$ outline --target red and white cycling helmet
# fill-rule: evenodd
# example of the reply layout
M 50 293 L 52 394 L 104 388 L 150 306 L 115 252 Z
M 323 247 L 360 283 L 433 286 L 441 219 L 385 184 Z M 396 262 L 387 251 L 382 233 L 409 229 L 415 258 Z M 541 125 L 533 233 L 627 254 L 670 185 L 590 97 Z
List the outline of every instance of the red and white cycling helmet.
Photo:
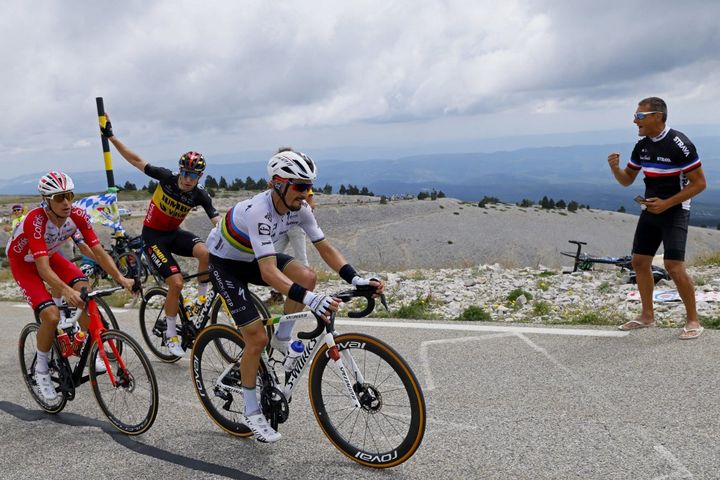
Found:
M 296 179 L 313 181 L 317 176 L 317 169 L 312 159 L 308 156 L 302 153 L 289 150 L 276 153 L 269 161 L 267 167 L 267 172 L 270 179 L 272 179 L 276 176 L 287 179 Z
M 69 192 L 74 190 L 74 184 L 70 176 L 64 173 L 55 171 L 51 171 L 41 177 L 38 183 L 38 192 L 43 196 L 51 196 L 55 194 Z

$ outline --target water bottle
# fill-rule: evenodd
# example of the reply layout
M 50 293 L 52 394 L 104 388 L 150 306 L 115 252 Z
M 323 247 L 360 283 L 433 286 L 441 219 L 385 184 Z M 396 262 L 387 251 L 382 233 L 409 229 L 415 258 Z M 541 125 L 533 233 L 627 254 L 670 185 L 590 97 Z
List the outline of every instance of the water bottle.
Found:
M 294 369 L 298 359 L 304 352 L 304 343 L 300 340 L 296 340 L 291 343 L 288 354 L 285 359 L 283 363 L 284 368 L 287 373 L 290 373 Z
M 194 305 L 193 301 L 189 298 L 185 297 L 183 300 L 183 305 L 185 310 L 188 317 L 192 317 L 194 314 Z
M 73 350 L 70 338 L 69 339 L 68 333 L 64 330 L 58 328 L 57 335 L 57 340 L 60 347 L 61 353 L 65 358 L 69 357 L 73 354 Z
M 78 329 L 74 335 L 72 344 L 73 348 L 73 353 L 78 356 L 87 336 L 83 331 L 78 328 Z

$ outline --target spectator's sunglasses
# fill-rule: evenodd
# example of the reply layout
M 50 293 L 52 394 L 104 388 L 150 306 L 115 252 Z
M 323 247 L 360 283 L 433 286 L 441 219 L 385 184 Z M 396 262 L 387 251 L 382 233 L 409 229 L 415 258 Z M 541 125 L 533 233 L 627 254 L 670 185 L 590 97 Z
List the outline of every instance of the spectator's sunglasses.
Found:
M 634 114 L 634 118 L 637 120 L 641 120 L 645 119 L 645 117 L 651 114 L 660 113 L 662 113 L 658 111 L 651 111 L 647 112 L 637 112 Z
M 66 200 L 72 201 L 73 200 L 75 196 L 74 192 L 70 191 L 70 192 L 57 193 L 46 197 L 57 203 L 60 203 Z
M 192 171 L 188 170 L 181 170 L 180 172 L 183 177 L 188 177 L 193 180 L 198 180 L 202 175 L 202 173 Z

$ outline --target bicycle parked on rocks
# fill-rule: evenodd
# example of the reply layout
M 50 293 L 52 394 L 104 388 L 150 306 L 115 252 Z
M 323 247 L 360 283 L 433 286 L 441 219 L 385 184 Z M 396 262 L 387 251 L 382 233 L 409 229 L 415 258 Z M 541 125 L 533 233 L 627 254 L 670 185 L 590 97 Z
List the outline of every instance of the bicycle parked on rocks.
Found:
M 234 327 L 234 322 L 226 309 L 222 300 L 210 286 L 203 302 L 193 301 L 181 295 L 179 301 L 179 307 L 178 316 L 180 321 L 177 327 L 177 333 L 182 337 L 181 347 L 186 351 L 192 348 L 198 333 L 207 325 L 226 324 Z M 166 287 L 157 286 L 145 289 L 139 309 L 140 329 L 144 340 L 152 353 L 164 362 L 171 363 L 177 362 L 181 357 L 172 354 L 166 345 L 163 334 L 167 327 L 164 315 L 164 306 L 168 291 Z M 264 318 L 268 318 L 270 314 L 260 298 L 253 293 L 248 292 L 258 310 Z M 183 273 L 184 284 L 194 278 L 207 275 L 208 271 L 195 273 L 191 275 Z
M 120 286 L 88 293 L 86 287 L 81 290 L 81 297 L 85 303 L 85 309 L 76 309 L 71 324 L 77 321 L 84 310 L 90 317 L 88 332 L 83 342 L 61 341 L 57 332 L 48 358 L 51 379 L 59 395 L 53 400 L 46 400 L 40 392 L 34 374 L 35 364 L 37 360 L 37 333 L 40 327 L 38 323 L 27 324 L 21 332 L 18 352 L 23 379 L 33 398 L 45 412 L 56 414 L 63 410 L 67 402 L 75 398 L 76 388 L 86 382 L 90 381 L 95 397 L 100 408 L 115 428 L 129 435 L 142 434 L 152 426 L 157 415 L 159 401 L 157 380 L 149 360 L 138 343 L 126 333 L 115 329 L 105 329 L 96 301 L 123 288 Z M 99 369 L 96 361 L 98 357 L 105 370 Z M 83 375 L 86 363 L 89 367 L 89 375 Z
M 636 274 L 632 266 L 632 256 L 615 257 L 607 256 L 597 256 L 588 254 L 582 251 L 582 246 L 588 243 L 575 240 L 569 240 L 568 242 L 577 246 L 576 251 L 572 252 L 571 251 L 559 252 L 563 255 L 574 259 L 573 269 L 572 272 L 593 270 L 596 264 L 605 264 L 617 266 L 623 271 L 629 271 L 628 283 L 636 284 Z M 669 274 L 664 268 L 652 265 L 652 272 L 655 285 L 661 280 L 670 280 Z
M 149 278 L 157 285 L 164 285 L 164 280 L 152 265 L 144 248 L 144 242 L 141 236 L 129 237 L 125 235 L 115 235 L 110 248 L 105 249 L 113 259 L 120 272 L 127 278 L 139 278 L 144 285 Z M 97 288 L 101 280 L 109 277 L 105 271 L 93 260 L 83 255 L 73 257 L 70 261 L 78 264 L 88 278 L 92 288 Z
M 289 406 L 293 393 L 305 371 L 309 367 L 308 387 L 311 407 L 322 431 L 336 448 L 353 461 L 372 468 L 389 468 L 405 462 L 416 452 L 423 438 L 426 424 L 426 408 L 423 394 L 416 376 L 400 354 L 381 340 L 361 333 L 338 334 L 335 330 L 335 313 L 328 324 L 309 311 L 270 318 L 263 315 L 265 326 L 272 332 L 272 327 L 286 321 L 310 319 L 316 321 L 316 328 L 309 332 L 299 332 L 297 337 L 304 341 L 304 352 L 296 360 L 291 372 L 287 373 L 271 348 L 261 354 L 257 381 L 258 403 L 273 429 L 289 419 Z M 193 386 L 206 412 L 219 427 L 234 436 L 249 437 L 254 434 L 242 421 L 244 406 L 241 382 L 240 363 L 245 344 L 239 330 L 226 325 L 211 325 L 200 332 L 192 349 Z M 367 316 L 374 308 L 374 287 L 360 287 L 333 295 L 346 303 L 359 296 L 368 300 L 364 311 L 348 313 L 352 317 Z

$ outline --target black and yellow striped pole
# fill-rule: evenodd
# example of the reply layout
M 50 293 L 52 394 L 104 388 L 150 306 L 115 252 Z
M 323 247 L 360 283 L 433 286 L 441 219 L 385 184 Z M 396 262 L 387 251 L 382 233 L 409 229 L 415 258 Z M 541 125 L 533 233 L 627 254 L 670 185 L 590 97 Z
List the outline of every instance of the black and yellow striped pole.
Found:
M 101 134 L 101 138 L 105 168 L 108 187 L 108 192 L 117 192 L 118 190 L 116 186 L 115 187 L 114 176 L 112 166 L 112 159 L 108 140 L 105 136 Z M 106 121 L 103 98 L 101 97 L 96 97 L 96 101 L 99 123 L 101 127 L 105 128 Z

